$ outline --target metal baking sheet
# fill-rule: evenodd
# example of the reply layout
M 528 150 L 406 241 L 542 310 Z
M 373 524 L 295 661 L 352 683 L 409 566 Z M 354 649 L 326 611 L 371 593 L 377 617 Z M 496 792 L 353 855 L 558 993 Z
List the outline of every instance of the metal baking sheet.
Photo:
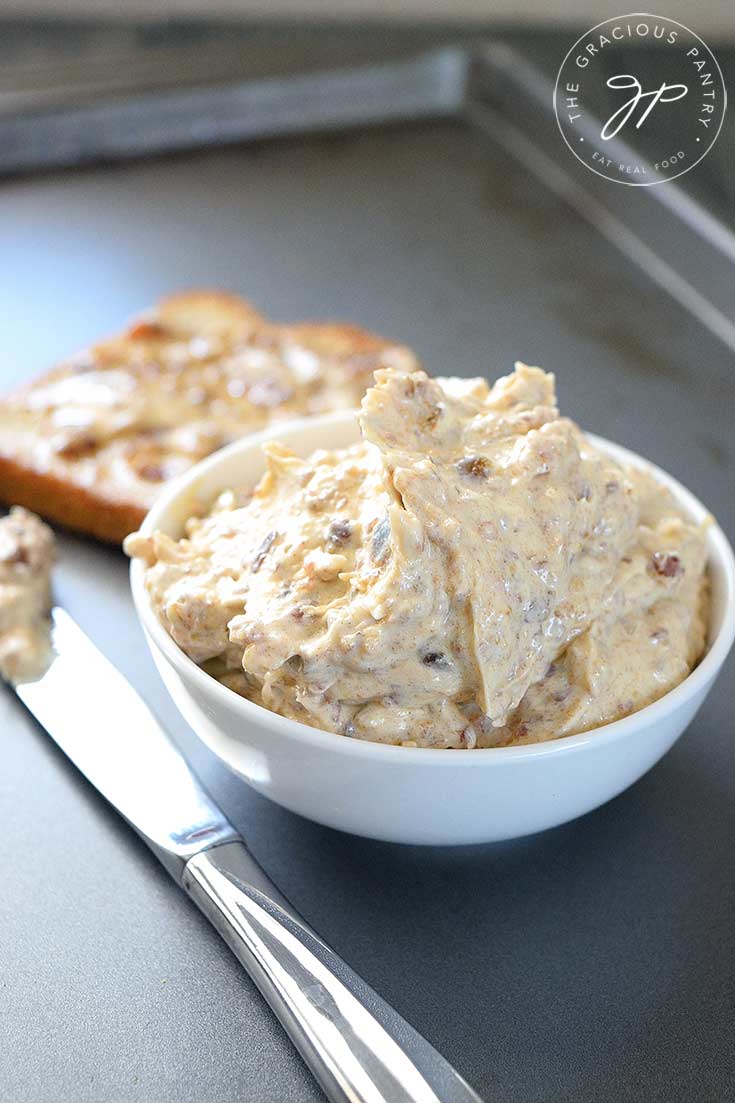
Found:
M 151 92 L 128 92 L 126 96 L 92 98 L 79 103 L 0 116 L 0 173 L 145 155 L 311 131 L 361 127 L 429 116 L 457 115 L 463 103 L 468 58 L 464 51 L 448 47 L 405 59 L 281 76 L 274 76 Z
M 556 371 L 563 406 L 586 427 L 643 453 L 686 482 L 733 532 L 731 417 L 735 390 L 732 355 L 724 343 L 523 163 L 491 131 L 448 119 L 347 134 L 313 136 L 9 181 L 0 208 L 0 296 L 5 312 L 2 389 L 120 324 L 124 317 L 175 287 L 215 284 L 236 289 L 276 318 L 346 317 L 413 344 L 431 372 L 499 375 L 518 357 Z M 408 848 L 360 840 L 307 823 L 256 796 L 219 766 L 177 716 L 149 660 L 128 596 L 126 563 L 120 553 L 67 534 L 61 538 L 58 597 L 161 714 L 270 875 L 317 930 L 454 1063 L 488 1101 L 719 1101 L 731 1097 L 735 1060 L 735 850 L 735 782 L 730 663 L 695 723 L 662 763 L 630 790 L 594 814 L 548 833 L 500 845 L 457 849 Z M 316 1101 L 321 1096 L 239 965 L 125 827 L 121 825 L 9 696 L 0 693 L 0 820 L 5 831 L 0 856 L 0 1076 L 4 1098 L 15 1103 L 206 1100 L 210 1103 Z

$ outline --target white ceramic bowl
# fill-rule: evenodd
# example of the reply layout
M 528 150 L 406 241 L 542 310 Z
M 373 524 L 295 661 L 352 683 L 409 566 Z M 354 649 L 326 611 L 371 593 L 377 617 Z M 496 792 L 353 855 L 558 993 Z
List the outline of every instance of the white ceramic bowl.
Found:
M 322 824 L 372 838 L 414 844 L 467 844 L 500 840 L 540 831 L 571 820 L 603 804 L 640 778 L 674 743 L 698 711 L 731 646 L 735 632 L 735 562 L 730 544 L 715 524 L 708 533 L 712 587 L 712 613 L 707 654 L 687 679 L 657 702 L 628 717 L 587 733 L 537 745 L 466 751 L 408 748 L 370 743 L 318 730 L 274 714 L 238 696 L 202 671 L 175 644 L 154 615 L 143 585 L 143 565 L 137 561 L 131 565 L 132 594 L 157 666 L 170 693 L 185 719 L 215 754 L 253 788 L 287 808 Z M 358 439 L 354 412 L 341 412 L 320 418 L 285 423 L 236 443 L 211 456 L 163 491 L 141 528 L 147 534 L 159 529 L 176 538 L 196 502 L 208 505 L 225 487 L 253 486 L 264 467 L 260 444 L 275 437 L 305 456 L 318 447 L 342 447 Z M 648 468 L 672 491 L 687 514 L 699 521 L 707 515 L 707 509 L 674 479 L 627 450 L 594 437 L 599 447 L 619 461 Z

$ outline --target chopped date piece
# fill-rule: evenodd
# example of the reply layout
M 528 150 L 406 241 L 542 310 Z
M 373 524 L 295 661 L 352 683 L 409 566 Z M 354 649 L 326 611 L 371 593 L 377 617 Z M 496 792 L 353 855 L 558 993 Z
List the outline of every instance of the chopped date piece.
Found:
M 160 441 L 166 436 L 166 429 L 162 426 L 148 426 L 146 427 L 141 427 L 140 432 L 141 438 L 148 441 Z
M 266 535 L 257 549 L 251 565 L 252 572 L 254 573 L 258 571 L 262 565 L 267 555 L 277 536 L 276 531 L 271 531 Z
M 164 465 L 153 463 L 147 463 L 138 468 L 138 475 L 144 480 L 152 482 L 162 482 L 166 477 L 166 471 Z
M 352 534 L 352 526 L 350 521 L 339 519 L 332 522 L 329 526 L 327 535 L 328 543 L 335 545 L 345 544 L 350 538 Z
M 97 450 L 99 443 L 98 439 L 91 434 L 84 434 L 66 440 L 57 445 L 54 450 L 65 459 L 74 460 L 90 454 Z
M 486 478 L 490 471 L 490 467 L 489 463 L 484 457 L 478 456 L 470 456 L 464 458 L 457 463 L 457 469 L 461 475 L 473 478 Z
M 665 552 L 655 552 L 651 557 L 650 566 L 654 573 L 665 578 L 673 578 L 683 573 L 683 568 L 679 558 L 676 554 Z
M 450 664 L 445 654 L 442 652 L 431 651 L 423 655 L 422 660 L 423 664 L 429 666 L 434 666 L 440 668 L 447 668 Z
M 460 736 L 460 742 L 463 747 L 467 749 L 472 749 L 476 747 L 477 741 L 477 733 L 474 725 L 470 725 L 463 730 Z
M 29 550 L 25 547 L 20 545 L 7 554 L 0 554 L 0 562 L 4 562 L 13 565 L 27 565 L 30 563 Z

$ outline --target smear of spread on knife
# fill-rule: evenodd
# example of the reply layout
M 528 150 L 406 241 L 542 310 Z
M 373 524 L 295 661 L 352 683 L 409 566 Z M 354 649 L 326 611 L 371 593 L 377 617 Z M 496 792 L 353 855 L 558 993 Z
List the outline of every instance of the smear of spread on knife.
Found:
M 319 728 L 357 738 L 422 747 L 467 748 L 537 742 L 594 728 L 649 704 L 681 681 L 702 654 L 705 639 L 706 557 L 704 530 L 686 521 L 670 494 L 647 474 L 623 467 L 593 446 L 575 424 L 557 412 L 553 375 L 519 364 L 513 374 L 495 382 L 429 379 L 423 372 L 380 371 L 362 403 L 360 445 L 301 459 L 280 445 L 266 445 L 267 471 L 252 495 L 230 490 L 219 497 L 208 516 L 188 521 L 185 540 L 133 534 L 125 550 L 147 560 L 147 589 L 163 624 L 182 649 L 225 685 L 267 708 Z
M 54 537 L 51 529 L 32 513 L 20 507 L 15 507 L 0 522 L 0 678 L 13 683 L 42 674 L 50 655 L 49 614 L 51 605 L 50 574 L 54 558 Z

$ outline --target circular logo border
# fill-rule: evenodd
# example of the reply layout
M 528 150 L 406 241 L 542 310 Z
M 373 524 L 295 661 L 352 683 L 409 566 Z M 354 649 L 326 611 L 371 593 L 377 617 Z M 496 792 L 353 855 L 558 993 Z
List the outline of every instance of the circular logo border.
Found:
M 658 15 L 648 12 L 630 12 L 625 14 L 611 17 L 602 21 L 585 31 L 573 44 L 563 59 L 558 71 L 553 92 L 553 105 L 555 117 L 559 131 L 566 145 L 577 161 L 589 171 L 607 181 L 633 187 L 650 187 L 674 181 L 693 169 L 708 155 L 718 138 L 724 122 L 728 102 L 727 89 L 722 71 L 715 54 L 704 40 L 684 24 L 667 16 Z M 723 107 L 719 125 L 710 143 L 697 160 L 673 176 L 651 181 L 633 181 L 611 177 L 597 170 L 582 159 L 570 143 L 562 127 L 557 106 L 557 97 L 560 79 L 569 58 L 581 43 L 592 33 L 612 22 L 637 17 L 665 20 L 669 23 L 684 30 L 701 44 L 712 58 L 721 82 L 723 91 Z

